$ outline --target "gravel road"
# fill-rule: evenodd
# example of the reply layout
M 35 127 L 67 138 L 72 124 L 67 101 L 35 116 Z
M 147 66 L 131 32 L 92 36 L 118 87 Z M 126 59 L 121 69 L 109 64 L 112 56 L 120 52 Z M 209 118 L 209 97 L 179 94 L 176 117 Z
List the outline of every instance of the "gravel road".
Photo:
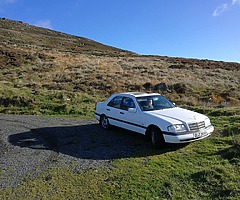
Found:
M 152 154 L 151 146 L 145 139 L 143 135 L 138 134 L 120 129 L 114 128 L 108 131 L 102 129 L 97 121 L 81 120 L 77 119 L 51 118 L 36 116 L 10 116 L 4 115 L 0 117 L 0 177 L 1 179 L 0 188 L 11 187 L 15 187 L 30 176 L 36 176 L 53 166 L 58 167 L 64 166 L 73 167 L 74 162 L 74 170 L 80 170 L 99 167 L 111 168 L 111 161 L 114 159 L 130 157 L 145 157 Z

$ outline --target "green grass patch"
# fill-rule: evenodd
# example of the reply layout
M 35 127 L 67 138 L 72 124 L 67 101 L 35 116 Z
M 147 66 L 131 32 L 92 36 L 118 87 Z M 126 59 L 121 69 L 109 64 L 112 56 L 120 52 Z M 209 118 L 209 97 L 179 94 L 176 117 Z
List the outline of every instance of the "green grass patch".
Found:
M 25 87 L 21 88 L 7 87 L 3 84 L 0 84 L 0 113 L 5 114 L 10 114 L 21 115 L 25 114 L 32 115 L 54 115 L 77 116 L 81 118 L 93 118 L 94 111 L 96 102 L 99 101 L 99 97 L 94 97 L 83 93 L 77 92 L 76 93 L 58 90 L 32 90 Z
M 188 109 L 207 115 L 210 119 L 216 130 L 215 133 L 215 135 L 226 136 L 231 136 L 238 135 L 240 132 L 240 107 L 227 107 L 223 108 L 205 107 L 188 107 Z
M 68 166 L 52 168 L 37 178 L 28 180 L 16 188 L 8 188 L 1 191 L 3 197 L 22 199 L 80 199 L 238 199 L 240 191 L 240 160 L 239 155 L 225 156 L 233 146 L 229 137 L 217 138 L 214 137 L 203 141 L 192 143 L 184 147 L 177 150 L 165 153 L 155 150 L 150 150 L 154 155 L 146 157 L 134 157 L 115 160 L 111 163 L 113 167 L 110 169 L 100 168 L 81 171 L 77 171 Z

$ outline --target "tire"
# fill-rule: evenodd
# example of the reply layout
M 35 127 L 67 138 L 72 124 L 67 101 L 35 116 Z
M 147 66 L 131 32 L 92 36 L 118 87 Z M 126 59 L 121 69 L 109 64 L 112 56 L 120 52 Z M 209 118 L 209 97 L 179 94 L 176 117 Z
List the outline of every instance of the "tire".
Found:
M 152 146 L 153 144 L 153 147 L 157 149 L 164 146 L 165 145 L 165 141 L 162 133 L 158 127 L 153 126 L 150 131 L 150 135 Z
M 105 115 L 102 115 L 100 119 L 100 123 L 103 129 L 107 130 L 110 129 L 110 125 L 108 119 Z

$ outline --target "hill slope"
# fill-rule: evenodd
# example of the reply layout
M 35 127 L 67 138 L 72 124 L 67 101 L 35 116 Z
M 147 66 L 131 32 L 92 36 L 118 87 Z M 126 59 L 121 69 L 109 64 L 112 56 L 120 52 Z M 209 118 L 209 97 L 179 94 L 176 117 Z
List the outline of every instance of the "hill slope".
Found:
M 132 52 L 126 51 L 116 48 L 105 45 L 86 38 L 74 36 L 44 28 L 32 26 L 25 23 L 19 21 L 15 21 L 2 18 L 0 20 L 0 26 L 1 30 L 0 41 L 2 41 L 2 44 L 9 44 L 13 45 L 27 49 L 52 50 L 66 52 L 77 53 L 81 53 L 93 55 L 112 55 L 110 56 L 118 55 L 116 56 L 123 55 L 132 55 Z
M 105 45 L 85 38 L 70 35 L 38 27 L 35 27 L 21 22 L 5 19 L 0 19 L 0 96 L 1 94 L 0 102 L 5 107 L 14 104 L 21 99 L 27 105 L 38 105 L 41 100 L 37 98 L 37 94 L 48 94 L 49 92 L 60 94 L 61 98 L 70 99 L 74 99 L 76 94 L 87 94 L 99 98 L 105 97 L 112 93 L 126 91 L 157 91 L 161 92 L 176 103 L 192 105 L 212 104 L 218 105 L 224 102 L 230 105 L 239 105 L 240 99 L 240 64 L 236 63 L 182 58 L 175 58 L 159 56 L 145 56 Z M 24 96 L 23 91 L 28 95 Z M 64 103 L 60 101 L 59 104 Z

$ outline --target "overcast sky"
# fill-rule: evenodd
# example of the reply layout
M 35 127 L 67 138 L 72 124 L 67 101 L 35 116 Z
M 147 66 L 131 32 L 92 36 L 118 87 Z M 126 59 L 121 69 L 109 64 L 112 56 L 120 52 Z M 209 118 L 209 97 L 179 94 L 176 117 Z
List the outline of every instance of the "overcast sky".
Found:
M 63 0 L 0 0 L 0 17 L 21 21 L 31 24 L 74 35 L 88 38 L 104 44 L 131 51 L 141 54 L 204 59 L 215 60 L 240 62 L 240 0 L 139 0 L 73 0 L 69 1 Z

